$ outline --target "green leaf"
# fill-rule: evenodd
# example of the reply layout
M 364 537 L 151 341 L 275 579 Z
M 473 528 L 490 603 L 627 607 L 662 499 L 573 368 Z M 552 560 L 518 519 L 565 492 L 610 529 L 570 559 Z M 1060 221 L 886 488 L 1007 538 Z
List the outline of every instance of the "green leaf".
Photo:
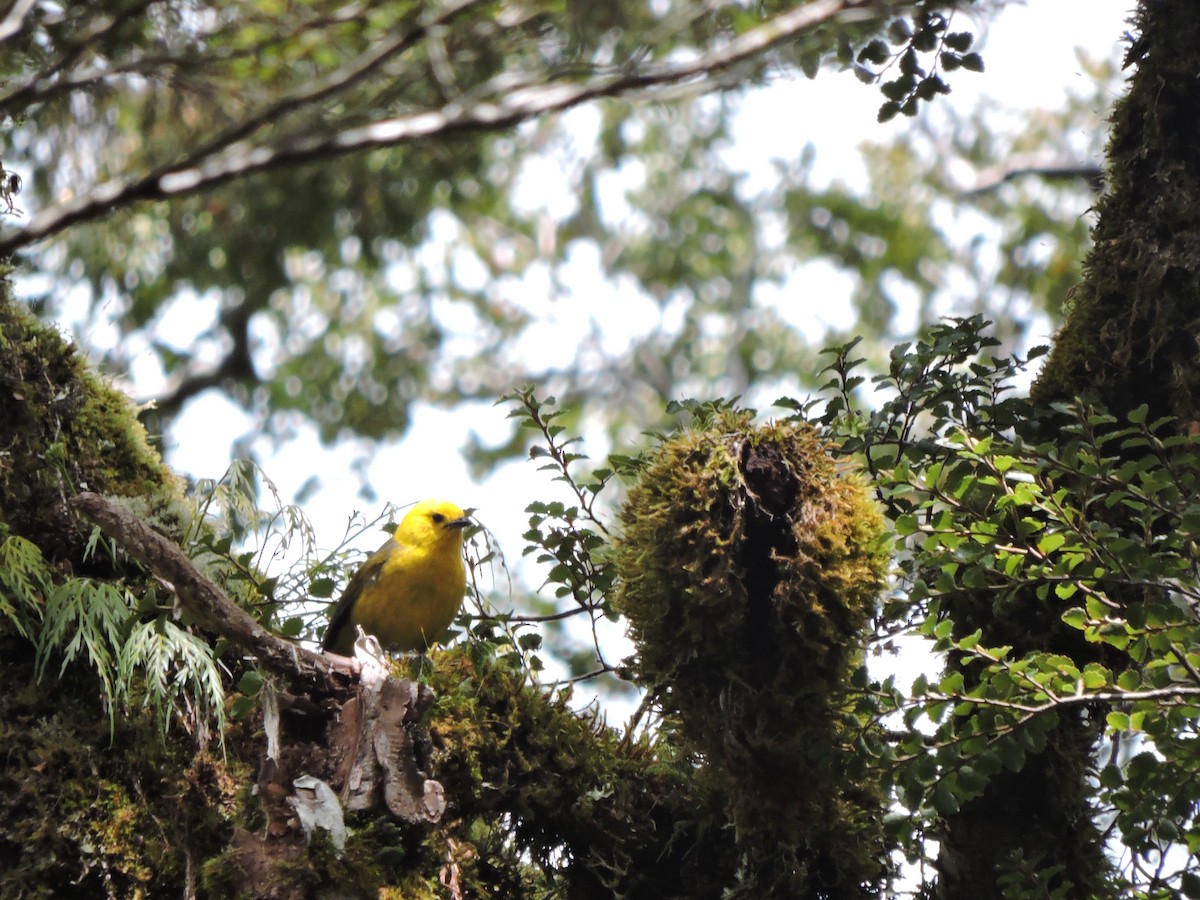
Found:
M 1084 610 L 1079 607 L 1072 607 L 1063 612 L 1061 616 L 1061 620 L 1070 627 L 1082 630 L 1086 627 L 1087 618 Z
M 970 47 L 973 41 L 973 35 L 968 32 L 953 32 L 945 35 L 943 42 L 949 48 L 960 53 L 966 52 Z
M 1180 889 L 1183 895 L 1193 900 L 1200 897 L 1200 875 L 1193 871 L 1188 870 L 1183 872 L 1180 877 Z
M 1116 732 L 1125 732 L 1130 730 L 1131 724 L 1129 715 L 1123 712 L 1117 711 L 1111 711 L 1106 716 L 1106 722 L 1110 729 Z
M 964 69 L 976 72 L 983 72 L 985 68 L 983 58 L 979 53 L 971 52 L 963 56 L 961 61 Z
M 890 23 L 888 29 L 888 36 L 892 44 L 902 44 L 907 42 L 912 34 L 912 29 L 908 21 L 903 18 L 897 18 Z
M 964 674 L 956 671 L 946 674 L 939 683 L 938 688 L 940 693 L 948 695 L 954 695 L 962 693 L 964 689 Z
M 1137 424 L 1144 424 L 1148 416 L 1149 410 L 1148 404 L 1142 404 L 1130 411 L 1127 415 L 1128 420 L 1132 423 Z
M 1062 600 L 1068 600 L 1076 594 L 1078 590 L 1078 586 L 1072 582 L 1060 582 L 1055 587 L 1055 593 L 1058 598 Z
M 936 787 L 932 799 L 935 810 L 942 816 L 951 816 L 957 813 L 960 807 L 959 798 L 944 779 Z
M 279 631 L 282 636 L 292 639 L 298 638 L 303 633 L 307 623 L 303 617 L 297 616 L 293 616 L 284 620 L 280 626 Z
M 1106 668 L 1096 663 L 1088 663 L 1084 668 L 1082 675 L 1084 687 L 1089 690 L 1099 690 L 1108 687 L 1111 681 L 1111 672 Z
M 257 706 L 257 698 L 250 696 L 242 695 L 234 698 L 231 704 L 230 711 L 230 718 L 235 721 L 239 721 L 243 720 L 253 713 Z
M 308 592 L 310 596 L 316 599 L 327 599 L 332 597 L 338 583 L 332 578 L 323 577 L 314 579 L 310 582 Z
M 261 674 L 255 670 L 250 670 L 244 674 L 238 683 L 237 690 L 243 694 L 252 697 L 258 694 L 265 682 Z
M 892 120 L 900 111 L 900 105 L 895 101 L 890 100 L 881 105 L 877 117 L 877 121 L 882 124 Z
M 958 771 L 958 780 L 961 787 L 972 794 L 979 794 L 988 783 L 988 778 L 981 773 L 975 768 L 969 765 L 962 765 Z
M 887 44 L 883 40 L 875 39 L 868 43 L 859 53 L 857 57 L 859 63 L 865 63 L 882 64 L 888 60 L 891 54 Z
M 518 646 L 525 651 L 535 651 L 541 648 L 543 640 L 542 635 L 537 633 L 528 633 L 518 636 Z
M 1042 555 L 1047 556 L 1053 553 L 1063 546 L 1066 542 L 1066 536 L 1059 532 L 1051 532 L 1043 535 L 1039 540 L 1037 546 L 1039 551 Z
M 1116 681 L 1117 687 L 1123 691 L 1133 691 L 1140 690 L 1142 686 L 1142 677 L 1139 672 L 1132 670 L 1127 670 L 1120 673 Z

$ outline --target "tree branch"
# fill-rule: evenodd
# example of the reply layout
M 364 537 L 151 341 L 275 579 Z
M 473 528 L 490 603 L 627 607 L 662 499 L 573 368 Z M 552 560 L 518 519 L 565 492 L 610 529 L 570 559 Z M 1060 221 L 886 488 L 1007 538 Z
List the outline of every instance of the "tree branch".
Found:
M 448 103 L 439 108 L 407 116 L 391 118 L 337 132 L 308 135 L 288 135 L 260 145 L 243 139 L 229 145 L 228 134 L 206 144 L 182 161 L 160 167 L 139 176 L 116 179 L 96 186 L 84 195 L 35 215 L 26 227 L 0 239 L 0 256 L 6 256 L 81 222 L 92 221 L 136 202 L 186 196 L 272 168 L 326 159 L 364 150 L 399 146 L 462 133 L 500 131 L 549 113 L 561 112 L 595 99 L 629 95 L 648 95 L 655 89 L 690 83 L 702 85 L 720 72 L 756 59 L 768 51 L 809 31 L 834 21 L 850 21 L 884 15 L 911 4 L 908 0 L 817 0 L 780 15 L 718 47 L 681 62 L 597 75 L 584 81 L 545 81 L 503 75 L 489 82 L 490 96 Z M 252 121 L 233 130 L 235 134 L 250 134 L 260 127 Z M 314 92 L 325 97 L 335 86 L 325 83 Z M 344 74 L 344 78 L 358 78 L 357 69 Z
M 9 9 L 5 17 L 0 23 L 0 44 L 6 42 L 21 32 L 26 17 L 33 7 L 35 0 L 16 0 Z
M 232 342 L 232 346 L 215 367 L 203 372 L 187 372 L 160 396 L 153 400 L 153 413 L 156 418 L 168 420 L 173 419 L 187 401 L 198 394 L 227 380 L 240 384 L 258 384 L 259 380 L 253 362 L 250 346 L 249 323 L 251 315 L 258 310 L 244 304 L 221 314 L 219 323 Z
M 963 190 L 960 195 L 967 198 L 979 196 L 993 191 L 1005 184 L 1026 176 L 1038 177 L 1047 182 L 1085 181 L 1092 190 L 1098 192 L 1103 189 L 1104 171 L 1099 164 L 1068 164 L 1054 163 L 1019 155 L 999 165 L 988 168 L 979 173 L 974 186 Z
M 239 607 L 218 587 L 202 575 L 177 545 L 151 529 L 127 509 L 96 493 L 82 492 L 70 501 L 71 506 L 96 525 L 131 557 L 147 567 L 151 572 L 171 585 L 181 603 L 204 629 L 227 639 L 252 655 L 260 662 L 292 683 L 329 693 L 348 685 L 337 677 L 356 674 L 351 661 L 316 653 L 270 632 Z
M 193 151 L 192 159 L 211 156 L 269 124 L 276 123 L 285 115 L 337 95 L 363 81 L 389 59 L 409 49 L 428 36 L 431 30 L 449 25 L 454 19 L 486 0 L 464 0 L 434 16 L 426 16 L 414 26 L 358 61 L 355 65 L 334 73 L 296 93 L 282 98 L 258 111 L 226 132 Z
M 1052 694 L 1042 687 L 1048 698 L 1045 702 L 1033 703 L 985 697 L 929 692 L 914 699 L 912 706 L 922 706 L 932 703 L 966 703 L 982 707 L 990 707 L 1011 710 L 1032 715 L 1045 713 L 1063 707 L 1104 703 L 1126 703 L 1144 700 L 1183 702 L 1183 697 L 1200 697 L 1200 685 L 1174 684 L 1166 687 L 1140 690 L 1113 690 L 1075 693 L 1066 695 Z

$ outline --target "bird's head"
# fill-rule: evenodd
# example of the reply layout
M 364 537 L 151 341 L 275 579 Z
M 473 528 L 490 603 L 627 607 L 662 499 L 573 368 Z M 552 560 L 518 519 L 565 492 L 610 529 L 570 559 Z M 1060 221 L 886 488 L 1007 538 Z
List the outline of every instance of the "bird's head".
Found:
M 415 504 L 403 518 L 393 537 L 404 544 L 428 547 L 442 545 L 452 547 L 461 546 L 465 527 L 471 523 L 463 509 L 448 501 L 433 499 L 426 499 Z

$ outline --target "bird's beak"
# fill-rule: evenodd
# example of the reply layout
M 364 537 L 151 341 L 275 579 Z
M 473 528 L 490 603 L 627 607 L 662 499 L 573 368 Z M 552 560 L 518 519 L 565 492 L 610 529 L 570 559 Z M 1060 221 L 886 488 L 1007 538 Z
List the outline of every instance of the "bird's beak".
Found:
M 454 520 L 448 521 L 444 527 L 450 529 L 459 529 L 464 528 L 472 524 L 470 517 L 463 517 Z

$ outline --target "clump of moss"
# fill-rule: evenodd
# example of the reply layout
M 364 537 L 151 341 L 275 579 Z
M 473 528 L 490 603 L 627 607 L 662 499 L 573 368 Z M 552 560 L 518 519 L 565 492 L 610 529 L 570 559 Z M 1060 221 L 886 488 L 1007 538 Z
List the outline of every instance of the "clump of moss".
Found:
M 89 671 L 73 666 L 52 689 L 34 679 L 32 647 L 17 638 L 0 636 L 0 655 L 5 661 L 0 707 L 0 811 L 0 896 L 178 896 L 186 880 L 187 856 L 198 860 L 226 843 L 235 813 L 236 796 L 247 769 L 196 751 L 189 741 L 163 742 L 150 710 L 136 710 L 117 720 L 114 730 L 96 701 Z
M 655 695 L 685 742 L 704 763 L 703 773 L 725 797 L 742 856 L 741 890 L 745 893 L 846 897 L 871 895 L 887 867 L 880 792 L 845 747 L 858 724 L 846 699 L 848 684 L 860 663 L 867 624 L 881 590 L 888 561 L 882 518 L 855 477 L 834 461 L 815 430 L 804 424 L 753 425 L 749 412 L 723 412 L 706 425 L 663 442 L 620 511 L 623 534 L 616 551 L 620 608 L 628 617 L 637 649 L 635 676 Z
M 73 346 L 54 330 L 15 304 L 7 280 L 0 278 L 0 420 L 6 424 L 0 439 L 0 522 L 57 558 L 80 556 L 87 532 L 74 527 L 64 504 L 77 491 L 88 490 L 111 495 L 147 498 L 164 507 L 179 502 L 183 483 L 169 471 L 150 444 L 129 398 L 91 373 Z
M 151 708 L 141 705 L 137 678 L 123 686 L 125 702 L 115 717 L 103 701 L 111 688 L 82 658 L 62 668 L 51 643 L 38 649 L 37 628 L 51 589 L 78 574 L 113 582 L 135 597 L 155 588 L 154 580 L 118 556 L 85 552 L 90 530 L 71 515 L 67 501 L 82 489 L 126 498 L 170 533 L 178 527 L 183 487 L 149 444 L 129 399 L 94 375 L 69 341 L 18 306 L 0 269 L 0 467 L 0 538 L 18 536 L 38 547 L 39 573 L 26 593 L 28 617 L 0 616 L 0 741 L 0 895 L 177 896 L 188 879 L 188 864 L 224 845 L 235 814 L 234 787 L 244 775 L 233 761 L 213 762 L 188 739 L 166 741 Z M 227 733 L 225 747 L 232 758 L 237 748 Z M 118 648 L 104 646 L 99 652 L 115 657 Z
M 695 766 L 662 735 L 632 739 L 605 725 L 594 712 L 572 710 L 568 693 L 535 686 L 519 665 L 495 658 L 486 646 L 460 646 L 434 654 L 434 670 L 425 673 L 438 698 L 428 717 L 434 769 L 447 794 L 448 810 L 438 826 L 403 826 L 394 834 L 353 835 L 346 851 L 385 877 L 382 883 L 406 896 L 425 896 L 421 886 L 431 873 L 454 879 L 465 896 L 525 896 L 550 893 L 586 898 L 717 896 L 733 876 L 736 865 L 720 804 L 713 802 L 708 787 L 691 779 Z

